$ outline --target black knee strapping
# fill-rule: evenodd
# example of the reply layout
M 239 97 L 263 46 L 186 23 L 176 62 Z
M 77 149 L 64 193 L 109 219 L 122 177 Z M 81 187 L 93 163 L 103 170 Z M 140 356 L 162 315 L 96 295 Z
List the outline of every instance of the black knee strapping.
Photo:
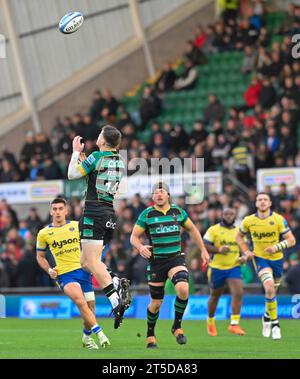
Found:
M 173 275 L 172 280 L 173 284 L 175 285 L 180 282 L 189 282 L 189 273 L 187 271 L 183 270 L 178 272 Z
M 157 286 L 149 285 L 151 298 L 159 300 L 164 298 L 164 286 Z

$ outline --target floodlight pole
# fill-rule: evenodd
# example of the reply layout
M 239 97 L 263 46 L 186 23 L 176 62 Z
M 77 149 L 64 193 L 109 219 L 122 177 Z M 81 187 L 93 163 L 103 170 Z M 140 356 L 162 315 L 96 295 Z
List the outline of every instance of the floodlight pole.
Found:
M 13 18 L 12 11 L 10 7 L 9 0 L 0 0 L 2 3 L 2 7 L 6 23 L 12 50 L 13 59 L 15 64 L 17 74 L 19 81 L 22 96 L 25 107 L 30 111 L 32 121 L 35 132 L 40 132 L 41 128 L 39 119 L 34 100 L 29 88 L 29 84 L 26 78 L 26 75 L 22 61 L 22 57 L 21 50 L 19 42 L 19 38 L 17 34 Z
M 144 51 L 146 65 L 147 67 L 148 73 L 152 78 L 155 74 L 155 68 L 154 64 L 153 59 L 149 45 L 141 19 L 139 9 L 139 5 L 138 5 L 136 0 L 128 0 L 129 7 L 131 12 L 132 19 L 136 35 L 140 40 L 142 42 L 142 46 Z

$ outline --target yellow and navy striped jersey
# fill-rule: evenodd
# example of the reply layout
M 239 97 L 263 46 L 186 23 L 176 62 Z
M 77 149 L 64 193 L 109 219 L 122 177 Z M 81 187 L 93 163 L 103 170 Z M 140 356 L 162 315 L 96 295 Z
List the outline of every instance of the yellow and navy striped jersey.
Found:
M 181 226 L 184 225 L 188 218 L 186 211 L 175 204 L 171 204 L 169 209 L 164 213 L 156 208 L 155 206 L 149 207 L 142 212 L 136 222 L 136 225 L 145 230 L 146 234 L 150 241 L 150 243 L 153 248 L 153 258 L 165 258 L 177 255 L 181 253 Z
M 235 238 L 239 227 L 226 227 L 223 223 L 219 223 L 210 227 L 206 232 L 203 238 L 205 243 L 210 244 L 218 248 L 225 246 L 230 246 L 230 251 L 225 254 L 220 254 L 218 253 L 214 254 L 212 260 L 209 265 L 210 267 L 215 268 L 222 270 L 226 270 L 240 265 L 238 259 L 240 255 L 240 250 Z
M 78 225 L 78 221 L 69 221 L 64 225 L 59 227 L 55 227 L 51 224 L 40 230 L 37 236 L 37 240 L 36 247 L 37 251 L 46 251 L 49 249 L 56 263 L 56 268 L 58 275 L 62 274 L 81 268 L 80 259 L 80 241 Z
M 268 253 L 263 250 L 270 246 L 277 244 L 286 233 L 290 231 L 289 225 L 288 224 L 284 217 L 274 212 L 270 212 L 270 215 L 266 218 L 263 219 L 259 218 L 257 213 L 246 217 L 243 220 L 240 227 L 240 231 L 244 234 L 250 233 L 249 235 L 253 244 L 253 251 L 256 256 L 266 259 L 273 260 L 280 260 L 283 256 L 282 250 L 272 254 Z

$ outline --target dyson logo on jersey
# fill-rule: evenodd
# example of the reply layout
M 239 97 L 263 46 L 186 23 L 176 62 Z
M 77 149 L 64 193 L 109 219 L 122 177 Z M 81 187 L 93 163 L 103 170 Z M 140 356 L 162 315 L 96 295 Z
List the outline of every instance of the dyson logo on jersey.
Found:
M 270 237 L 274 237 L 276 236 L 276 232 L 263 232 L 257 233 L 259 232 L 255 232 L 251 235 L 256 239 L 261 239 Z
M 65 245 L 73 243 L 79 243 L 79 240 L 76 238 L 71 238 L 66 240 L 56 241 L 54 240 L 53 244 L 52 242 L 52 247 L 54 248 L 59 247 L 57 248 L 61 248 Z
M 179 226 L 177 225 L 173 225 L 167 226 L 159 225 L 161 226 L 156 228 L 156 233 L 158 234 L 174 232 L 179 232 L 180 230 Z
M 110 220 L 106 222 L 106 227 L 108 228 L 115 229 L 116 223 L 112 222 L 112 220 Z

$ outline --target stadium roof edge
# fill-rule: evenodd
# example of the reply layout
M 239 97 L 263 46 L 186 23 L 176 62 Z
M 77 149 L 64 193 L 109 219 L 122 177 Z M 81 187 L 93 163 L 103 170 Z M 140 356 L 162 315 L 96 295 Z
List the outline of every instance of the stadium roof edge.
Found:
M 137 37 L 133 37 L 126 41 L 103 56 L 71 75 L 71 76 L 43 94 L 35 99 L 38 113 L 50 106 L 95 77 L 110 67 L 136 51 L 142 47 L 142 41 Z M 159 20 L 149 27 L 144 30 L 150 41 L 153 40 L 198 11 L 213 3 L 215 0 L 202 0 L 201 3 L 197 0 L 191 0 Z M 30 112 L 24 107 L 12 113 L 0 120 L 0 137 L 24 122 L 30 119 Z

